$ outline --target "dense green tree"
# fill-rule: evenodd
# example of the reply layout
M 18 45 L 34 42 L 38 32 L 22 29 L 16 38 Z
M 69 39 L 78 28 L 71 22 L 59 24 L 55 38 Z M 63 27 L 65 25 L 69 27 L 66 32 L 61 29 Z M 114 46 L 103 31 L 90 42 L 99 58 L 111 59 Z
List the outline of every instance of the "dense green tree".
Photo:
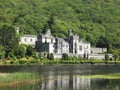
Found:
M 120 58 L 120 49 L 111 49 L 110 51 L 113 55 L 113 59 L 115 60 L 119 60 Z
M 107 38 L 104 36 L 100 36 L 97 44 L 98 47 L 107 47 Z
M 50 53 L 48 57 L 50 60 L 54 60 L 54 54 L 52 53 Z
M 107 47 L 108 49 L 115 48 L 119 49 L 120 47 L 120 20 L 120 14 L 119 10 L 120 6 L 120 0 L 71 0 L 22 0 L 1 0 L 0 3 L 0 28 L 4 27 L 2 26 L 4 25 L 8 25 L 13 27 L 16 26 L 20 26 L 21 28 L 21 32 L 24 34 L 34 34 L 42 32 L 45 32 L 46 29 L 49 28 L 52 30 L 52 34 L 55 35 L 55 34 L 62 37 L 66 37 L 68 29 L 71 29 L 80 36 L 84 40 L 90 41 L 92 46 Z
M 31 56 L 33 55 L 34 51 L 33 47 L 29 45 L 28 47 L 27 45 L 26 54 L 26 55 Z
M 105 54 L 105 59 L 106 61 L 110 60 L 109 55 L 107 54 Z
M 114 60 L 118 60 L 119 56 L 119 55 L 116 51 L 113 55 Z
M 4 58 L 5 56 L 5 52 L 4 48 L 0 43 L 0 59 Z
M 15 55 L 17 58 L 21 58 L 25 57 L 26 53 L 26 46 L 21 44 L 20 45 L 19 44 L 15 50 Z
M 62 60 L 68 60 L 69 58 L 68 54 L 64 53 L 63 55 L 62 53 Z
M 104 36 L 103 35 L 99 37 L 98 41 L 96 46 L 98 47 L 102 47 L 102 48 L 106 47 L 109 52 L 111 48 L 112 50 L 112 42 L 111 37 L 108 37 L 108 35 Z
M 14 50 L 11 50 L 8 55 L 8 57 L 14 59 L 12 58 L 16 58 Z
M 6 52 L 6 56 L 8 56 L 8 53 L 15 48 L 17 48 L 15 47 L 19 44 L 18 37 L 15 30 L 12 26 L 4 25 L 0 28 L 0 44 L 2 44 L 3 45 Z

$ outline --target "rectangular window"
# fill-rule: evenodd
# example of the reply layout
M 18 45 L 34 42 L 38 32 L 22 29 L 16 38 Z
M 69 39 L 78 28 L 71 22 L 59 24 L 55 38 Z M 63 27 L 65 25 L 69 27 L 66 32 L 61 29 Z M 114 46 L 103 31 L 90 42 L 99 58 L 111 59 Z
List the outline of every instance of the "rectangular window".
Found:
M 68 45 L 66 45 L 66 48 L 68 48 Z
M 63 47 L 65 47 L 64 43 L 62 46 Z
M 32 42 L 32 39 L 29 40 Z
M 79 45 L 79 50 L 82 50 L 82 45 Z
M 89 47 L 90 46 L 87 46 L 87 50 Z
M 25 37 L 24 41 L 26 42 L 27 40 Z

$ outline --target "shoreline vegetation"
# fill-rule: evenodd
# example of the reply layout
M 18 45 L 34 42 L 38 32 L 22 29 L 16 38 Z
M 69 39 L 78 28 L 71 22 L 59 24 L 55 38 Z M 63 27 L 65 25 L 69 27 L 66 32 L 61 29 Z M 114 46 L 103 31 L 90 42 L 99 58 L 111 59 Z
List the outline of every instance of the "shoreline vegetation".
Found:
M 0 87 L 4 87 L 8 86 L 11 87 L 12 86 L 13 87 L 18 86 L 22 86 L 30 84 L 33 84 L 41 81 L 42 80 L 40 76 L 40 75 L 33 73 L 21 72 L 18 72 L 14 73 L 0 73 Z M 91 75 L 80 75 L 80 78 L 84 78 L 95 79 L 120 79 L 120 73 L 114 73 L 112 74 L 105 74 Z
M 100 74 L 96 75 L 83 75 L 79 77 L 81 78 L 85 78 L 98 79 L 120 79 L 120 73 L 115 73 L 111 74 L 102 74 L 98 75 Z
M 58 59 L 50 60 L 46 59 L 42 60 L 36 59 L 27 59 L 23 58 L 23 59 L 12 60 L 8 60 L 4 59 L 5 60 L 0 60 L 0 66 L 9 65 L 50 65 L 65 64 L 86 64 L 90 65 L 88 64 L 93 65 L 100 65 L 109 64 L 107 65 L 112 64 L 118 64 L 119 66 L 120 62 L 119 60 L 114 61 L 116 60 L 90 60 L 92 59 L 88 60 L 87 59 L 79 60 L 64 60 Z
M 49 65 L 64 64 L 89 64 L 93 65 L 95 64 L 99 65 L 100 63 L 100 65 L 105 64 L 120 64 L 120 62 L 119 58 L 116 59 L 115 57 L 111 58 L 106 53 L 105 58 L 106 59 L 98 60 L 97 60 L 93 58 L 88 59 L 88 57 L 74 56 L 70 56 L 67 54 L 66 53 L 62 54 L 62 57 L 57 59 L 55 58 L 53 53 L 47 54 L 47 52 L 41 53 L 39 53 L 35 52 L 31 46 L 26 46 L 28 47 L 27 51 L 26 49 L 24 53 L 24 51 L 20 49 L 20 51 L 18 50 L 19 51 L 18 55 L 14 55 L 14 54 L 10 52 L 9 56 L 7 57 L 1 58 L 0 61 L 0 66 L 7 65 Z
M 17 72 L 13 73 L 0 73 L 0 87 L 13 86 L 22 86 L 30 84 L 33 84 L 39 82 L 41 80 L 39 75 L 34 73 L 20 72 Z

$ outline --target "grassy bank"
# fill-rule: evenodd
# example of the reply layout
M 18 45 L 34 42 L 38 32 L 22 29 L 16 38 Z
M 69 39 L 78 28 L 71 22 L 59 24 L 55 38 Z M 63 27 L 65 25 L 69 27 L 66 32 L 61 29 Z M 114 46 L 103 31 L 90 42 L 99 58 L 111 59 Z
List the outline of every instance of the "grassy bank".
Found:
M 36 74 L 32 73 L 27 73 L 23 72 L 25 73 L 19 72 L 15 73 L 0 73 L 0 87 L 7 86 L 19 86 L 28 84 L 32 84 L 36 82 L 40 81 L 40 76 Z
M 112 74 L 108 74 L 96 75 L 88 75 L 80 76 L 80 78 L 84 78 L 82 77 L 87 78 L 97 79 L 95 78 L 104 79 L 120 79 L 120 73 L 114 73 Z
M 33 59 L 31 60 L 27 59 L 29 60 L 25 59 L 21 59 L 19 60 L 0 60 L 0 65 L 38 65 L 36 64 L 41 65 L 50 65 L 54 64 L 52 65 L 57 64 L 92 64 L 90 65 L 97 64 L 120 64 L 120 60 L 116 61 L 112 61 L 98 60 L 58 60 L 60 59 L 52 60 L 43 60 Z

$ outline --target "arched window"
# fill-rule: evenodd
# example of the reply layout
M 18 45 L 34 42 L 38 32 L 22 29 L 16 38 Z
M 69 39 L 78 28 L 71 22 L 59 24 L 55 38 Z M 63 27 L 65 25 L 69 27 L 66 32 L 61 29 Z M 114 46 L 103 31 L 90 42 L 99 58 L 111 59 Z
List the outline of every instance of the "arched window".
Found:
M 24 41 L 26 42 L 27 40 L 25 37 Z
M 30 39 L 31 42 L 34 40 Z

